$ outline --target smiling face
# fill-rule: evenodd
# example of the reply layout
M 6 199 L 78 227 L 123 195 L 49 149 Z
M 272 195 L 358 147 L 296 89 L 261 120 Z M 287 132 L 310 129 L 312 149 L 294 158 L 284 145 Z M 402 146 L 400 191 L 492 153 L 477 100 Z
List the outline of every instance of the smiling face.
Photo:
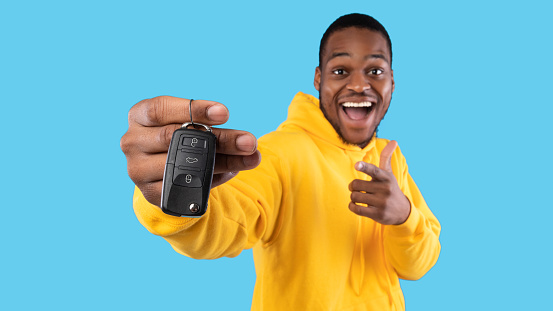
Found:
M 383 35 L 378 32 L 363 28 L 349 27 L 335 32 L 331 34 L 325 46 L 321 64 L 316 69 L 314 85 L 319 92 L 321 109 L 340 137 L 347 143 L 357 145 L 363 148 L 370 142 L 380 122 L 386 113 L 390 103 L 394 85 L 393 73 L 390 63 L 391 54 L 386 40 Z

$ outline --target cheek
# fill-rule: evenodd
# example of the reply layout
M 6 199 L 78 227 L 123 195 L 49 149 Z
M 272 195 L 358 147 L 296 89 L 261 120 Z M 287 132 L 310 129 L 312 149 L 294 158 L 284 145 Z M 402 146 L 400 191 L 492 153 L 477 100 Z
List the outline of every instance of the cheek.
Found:
M 384 115 L 387 111 L 390 105 L 392 93 L 393 91 L 393 86 L 391 82 L 388 82 L 383 85 L 380 91 L 381 98 L 382 100 L 382 104 L 380 110 L 379 110 L 383 117 Z
M 332 84 L 330 83 L 324 82 L 326 83 L 321 83 L 321 91 L 326 94 L 329 94 L 327 93 L 331 92 L 332 88 Z
M 321 90 L 319 91 L 321 96 L 321 99 L 323 99 L 330 104 L 336 96 L 340 88 L 339 86 L 338 86 L 334 83 L 330 83 L 326 82 L 321 84 Z
M 384 101 L 387 102 L 391 99 L 391 97 L 393 90 L 393 85 L 391 81 L 383 81 L 380 85 L 379 87 L 380 93 L 381 96 Z

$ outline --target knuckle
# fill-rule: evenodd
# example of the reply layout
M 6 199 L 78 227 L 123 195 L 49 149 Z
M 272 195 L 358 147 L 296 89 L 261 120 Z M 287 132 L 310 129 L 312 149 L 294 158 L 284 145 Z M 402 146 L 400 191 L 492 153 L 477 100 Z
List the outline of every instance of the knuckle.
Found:
M 225 131 L 218 131 L 217 135 L 216 133 L 217 139 L 217 150 L 224 150 L 228 148 L 229 146 L 229 139 L 231 139 L 230 134 Z
M 152 98 L 148 100 L 145 100 L 157 106 L 160 106 L 167 105 L 167 104 L 171 97 L 169 96 L 161 95 L 163 96 L 157 96 Z
M 227 170 L 231 170 L 236 169 L 236 164 L 235 157 L 230 156 L 226 156 L 228 157 L 225 157 L 224 169 Z
M 244 170 L 248 167 L 245 161 L 246 159 L 246 157 L 245 156 L 236 155 L 234 156 L 228 157 L 233 161 L 229 164 L 228 169 L 232 171 L 240 171 Z
M 156 124 L 163 119 L 162 115 L 166 114 L 169 97 L 167 96 L 159 96 L 148 100 L 143 101 L 144 108 L 144 112 L 147 120 L 149 120 L 152 124 Z
M 174 130 L 172 127 L 168 126 L 165 126 L 160 129 L 158 137 L 158 141 L 166 147 L 168 148 L 174 132 Z
M 356 203 L 350 202 L 348 206 L 350 210 L 356 214 L 359 214 L 359 209 L 358 205 L 354 204 Z
M 120 143 L 120 147 L 124 154 L 128 157 L 134 153 L 134 152 L 137 148 L 137 137 L 134 133 L 133 131 L 129 130 L 121 137 Z
M 126 154 L 130 153 L 133 144 L 130 141 L 128 132 L 121 137 L 120 143 L 120 147 L 124 154 Z
M 379 169 L 375 166 L 371 166 L 370 171 L 371 169 L 371 176 L 373 176 L 373 177 L 378 179 L 381 178 L 381 173 Z
M 363 202 L 363 194 L 358 192 L 355 192 L 355 191 L 351 193 L 350 198 L 352 202 L 361 203 Z
M 158 108 L 155 108 L 159 105 L 156 105 L 154 101 L 148 101 L 144 103 L 144 113 L 146 117 L 146 121 L 147 120 L 152 123 L 153 123 L 157 120 L 158 116 Z
M 362 186 L 362 181 L 358 179 L 354 179 L 356 180 L 353 180 L 351 184 L 352 188 L 352 189 L 357 190 L 361 188 Z
M 132 125 L 133 121 L 137 119 L 137 116 L 140 112 L 142 108 L 143 110 L 144 102 L 147 100 L 143 100 L 131 107 L 131 108 L 128 113 L 128 123 Z
M 134 183 L 140 188 L 141 188 L 143 183 L 142 180 L 141 175 L 139 172 L 139 171 L 133 163 L 133 161 L 129 159 L 128 161 L 127 170 L 129 176 Z

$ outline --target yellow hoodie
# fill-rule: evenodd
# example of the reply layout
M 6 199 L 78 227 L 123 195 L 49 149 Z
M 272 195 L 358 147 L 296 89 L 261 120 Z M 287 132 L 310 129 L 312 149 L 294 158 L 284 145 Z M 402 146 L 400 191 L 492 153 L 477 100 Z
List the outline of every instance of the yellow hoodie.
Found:
M 157 207 L 147 202 L 136 187 L 133 206 L 139 221 L 151 232 L 165 238 L 177 252 L 193 258 L 216 258 L 224 256 L 235 257 L 244 249 L 253 248 L 254 259 L 257 278 L 251 310 L 405 310 L 404 302 L 398 278 L 413 280 L 421 277 L 436 263 L 440 250 L 439 236 L 440 225 L 429 209 L 408 171 L 405 159 L 397 147 L 392 157 L 391 165 L 400 187 L 411 203 L 411 213 L 407 221 L 400 225 L 382 225 L 370 219 L 356 215 L 349 210 L 350 194 L 348 184 L 355 179 L 368 179 L 367 175 L 353 169 L 358 160 L 378 165 L 380 152 L 389 141 L 378 138 L 374 139 L 364 148 L 344 144 L 320 111 L 318 99 L 299 92 L 291 103 L 288 118 L 277 130 L 260 138 L 258 148 L 262 155 L 261 165 L 253 170 L 240 172 L 237 177 L 211 191 L 207 213 L 200 218 L 182 218 L 166 215 Z

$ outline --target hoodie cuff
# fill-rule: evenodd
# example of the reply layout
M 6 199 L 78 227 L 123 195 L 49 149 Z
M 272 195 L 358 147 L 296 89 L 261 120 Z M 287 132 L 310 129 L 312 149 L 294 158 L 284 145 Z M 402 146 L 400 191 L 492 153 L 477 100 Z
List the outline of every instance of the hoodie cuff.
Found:
M 415 235 L 423 216 L 422 216 L 420 211 L 415 207 L 411 203 L 411 211 L 409 216 L 407 220 L 403 223 L 399 225 L 390 225 L 386 227 L 388 235 L 394 237 L 407 237 Z

